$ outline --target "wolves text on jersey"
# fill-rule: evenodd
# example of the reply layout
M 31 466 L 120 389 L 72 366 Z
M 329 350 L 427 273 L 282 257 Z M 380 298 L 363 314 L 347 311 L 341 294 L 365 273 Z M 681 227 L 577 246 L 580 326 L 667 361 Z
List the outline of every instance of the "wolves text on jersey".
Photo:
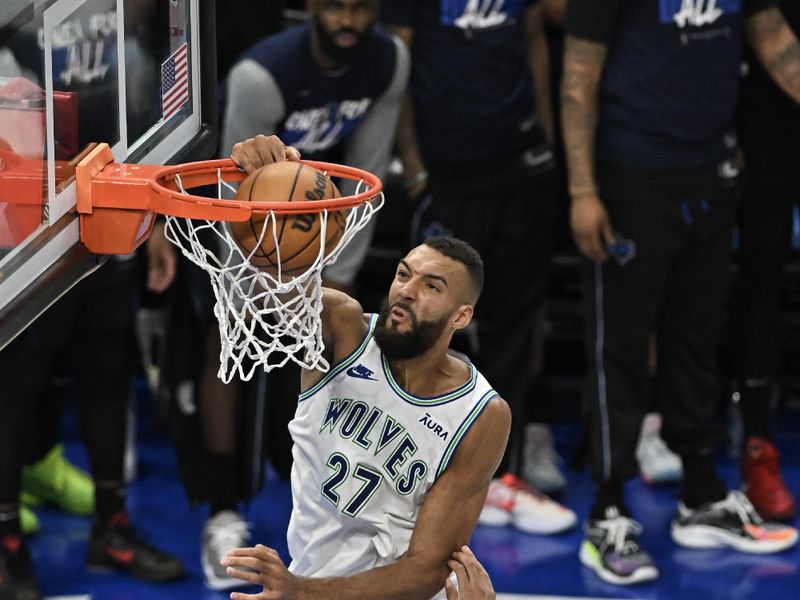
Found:
M 428 465 L 422 460 L 407 461 L 417 452 L 419 446 L 401 423 L 390 415 L 375 407 L 368 406 L 365 402 L 346 398 L 331 398 L 321 424 L 320 433 L 338 434 L 344 439 L 348 439 L 354 444 L 364 450 L 373 449 L 373 456 L 382 458 L 382 472 L 393 481 L 398 492 L 404 495 L 411 493 L 428 472 Z

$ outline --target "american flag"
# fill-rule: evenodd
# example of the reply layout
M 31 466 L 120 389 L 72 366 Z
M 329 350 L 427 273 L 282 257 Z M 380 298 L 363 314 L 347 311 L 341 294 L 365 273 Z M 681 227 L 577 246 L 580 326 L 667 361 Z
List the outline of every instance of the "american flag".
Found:
M 161 66 L 161 79 L 162 109 L 163 119 L 166 121 L 188 101 L 189 92 L 187 43 L 183 43 Z

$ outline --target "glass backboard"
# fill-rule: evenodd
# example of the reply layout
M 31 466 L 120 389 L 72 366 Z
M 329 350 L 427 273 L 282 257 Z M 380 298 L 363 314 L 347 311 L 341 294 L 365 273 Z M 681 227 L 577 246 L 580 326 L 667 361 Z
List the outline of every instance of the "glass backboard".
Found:
M 210 158 L 215 151 L 217 138 L 214 0 L 3 0 L 0 9 L 0 348 L 73 285 L 100 265 L 105 257 L 91 255 L 79 242 L 74 168 L 95 143 L 108 142 L 118 162 L 164 164 Z

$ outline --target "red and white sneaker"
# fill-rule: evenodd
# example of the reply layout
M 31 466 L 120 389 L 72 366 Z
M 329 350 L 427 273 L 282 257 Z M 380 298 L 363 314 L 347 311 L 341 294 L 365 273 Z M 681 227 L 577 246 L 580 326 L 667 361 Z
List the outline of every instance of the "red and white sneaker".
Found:
M 511 524 L 518 529 L 527 533 L 548 535 L 562 532 L 576 525 L 577 518 L 574 512 L 531 488 L 520 479 L 507 472 L 502 478 L 493 480 L 490 485 L 486 500 L 478 521 L 481 525 L 500 526 Z
M 764 519 L 769 520 L 788 521 L 794 519 L 796 512 L 795 501 L 785 484 L 780 472 L 779 463 L 779 454 L 774 445 L 767 439 L 757 436 L 751 436 L 746 441 L 741 460 L 741 466 L 742 488 L 757 511 Z

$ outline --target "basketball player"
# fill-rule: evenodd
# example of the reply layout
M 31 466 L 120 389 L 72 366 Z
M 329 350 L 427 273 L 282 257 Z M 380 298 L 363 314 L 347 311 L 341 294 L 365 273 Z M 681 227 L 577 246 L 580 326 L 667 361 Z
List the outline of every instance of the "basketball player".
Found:
M 265 38 L 248 50 L 232 68 L 227 84 L 227 99 L 223 122 L 221 147 L 226 153 L 239 140 L 274 134 L 301 151 L 306 159 L 341 162 L 382 176 L 388 166 L 394 131 L 409 73 L 409 56 L 404 44 L 374 27 L 377 0 L 310 0 L 307 5 L 310 20 L 305 24 Z M 227 578 L 219 566 L 219 558 L 231 547 L 247 544 L 246 539 L 231 543 L 247 531 L 238 509 L 236 456 L 245 436 L 238 435 L 236 415 L 240 408 L 235 385 L 223 385 L 217 378 L 218 334 L 212 327 L 201 389 L 200 407 L 208 456 L 204 470 L 211 513 L 204 529 L 202 559 L 207 586 L 218 590 L 240 583 Z M 267 384 L 270 393 L 268 453 L 278 473 L 289 475 L 291 443 L 285 426 L 293 413 L 299 382 L 299 369 L 293 364 L 269 374 Z M 368 248 L 374 220 L 352 240 L 340 257 L 324 274 L 327 285 L 350 290 Z M 355 192 L 355 182 L 344 181 L 340 192 L 347 195 Z
M 694 548 L 731 547 L 741 552 L 762 553 L 783 551 L 797 544 L 798 530 L 765 522 L 741 492 L 729 492 L 715 465 L 714 449 L 720 437 L 717 428 L 719 381 L 716 359 L 720 329 L 725 310 L 732 235 L 737 196 L 736 137 L 731 133 L 740 76 L 743 41 L 747 40 L 771 77 L 796 101 L 800 103 L 800 44 L 771 0 L 722 3 L 682 2 L 656 4 L 650 0 L 570 0 L 567 11 L 562 110 L 571 200 L 571 226 L 576 243 L 586 257 L 585 286 L 589 380 L 587 405 L 591 439 L 591 471 L 597 489 L 579 559 L 605 581 L 625 585 L 655 579 L 659 570 L 638 542 L 641 526 L 631 519 L 623 497 L 624 482 L 637 472 L 635 449 L 648 399 L 648 343 L 654 331 L 657 339 L 657 387 L 665 442 L 681 457 L 685 483 L 670 534 L 677 544 Z
M 221 148 L 226 153 L 235 142 L 262 134 L 275 134 L 301 152 L 306 159 L 339 162 L 383 176 L 388 166 L 397 121 L 410 70 L 408 50 L 399 40 L 374 27 L 377 14 L 377 0 L 309 0 L 306 5 L 310 18 L 308 23 L 265 38 L 244 53 L 232 68 L 226 88 L 226 106 L 223 122 Z M 372 233 L 372 226 L 358 234 L 336 263 L 325 271 L 326 282 L 342 289 L 350 289 L 366 254 Z M 356 182 L 343 182 L 343 195 L 354 194 Z
M 475 360 L 510 404 L 515 419 L 507 452 L 480 519 L 483 525 L 511 525 L 532 534 L 553 534 L 575 526 L 576 514 L 541 494 L 531 493 L 523 478 L 538 479 L 524 463 L 524 429 L 532 402 L 546 402 L 547 398 L 531 398 L 534 381 L 536 314 L 541 305 L 547 271 L 558 233 L 557 218 L 561 202 L 554 153 L 547 132 L 552 132 L 550 102 L 547 47 L 543 29 L 542 4 L 533 0 L 481 3 L 470 0 L 382 0 L 381 21 L 410 46 L 414 65 L 398 128 L 398 152 L 404 165 L 405 185 L 415 205 L 411 234 L 419 240 L 436 235 L 454 235 L 472 244 L 486 260 L 487 277 L 484 295 L 476 317 L 479 352 Z M 521 266 L 526 275 L 517 276 Z
M 783 266 L 789 250 L 796 191 L 800 183 L 800 107 L 781 90 L 750 51 L 745 57 L 748 68 L 742 83 L 738 115 L 738 131 L 748 175 L 738 212 L 739 248 L 737 259 L 739 267 L 732 295 L 731 334 L 733 338 L 730 347 L 737 384 L 742 421 L 742 444 L 740 462 L 743 489 L 756 509 L 766 520 L 793 520 L 797 514 L 795 498 L 781 475 L 778 450 L 772 440 L 772 423 L 775 416 L 774 393 L 780 364 L 781 312 L 780 304 L 784 273 Z M 777 4 L 795 35 L 800 34 L 800 3 L 789 0 L 778 0 Z
M 503 455 L 510 428 L 510 408 L 467 359 L 448 350 L 452 335 L 469 324 L 483 284 L 483 263 L 476 250 L 461 240 L 440 237 L 427 240 L 401 260 L 379 315 L 364 315 L 358 302 L 340 291 L 324 289 L 322 325 L 327 357 L 332 365 L 330 372 L 302 371 L 300 400 L 290 430 L 294 442 L 292 476 L 293 511 L 287 536 L 293 561 L 287 570 L 274 550 L 261 546 L 233 550 L 221 561 L 230 575 L 262 587 L 274 597 L 348 598 L 443 597 L 451 555 L 467 542 L 483 505 L 491 479 Z M 242 164 L 241 148 L 253 149 L 256 139 L 234 147 L 233 159 Z M 242 600 L 248 596 L 233 592 L 231 599 Z

